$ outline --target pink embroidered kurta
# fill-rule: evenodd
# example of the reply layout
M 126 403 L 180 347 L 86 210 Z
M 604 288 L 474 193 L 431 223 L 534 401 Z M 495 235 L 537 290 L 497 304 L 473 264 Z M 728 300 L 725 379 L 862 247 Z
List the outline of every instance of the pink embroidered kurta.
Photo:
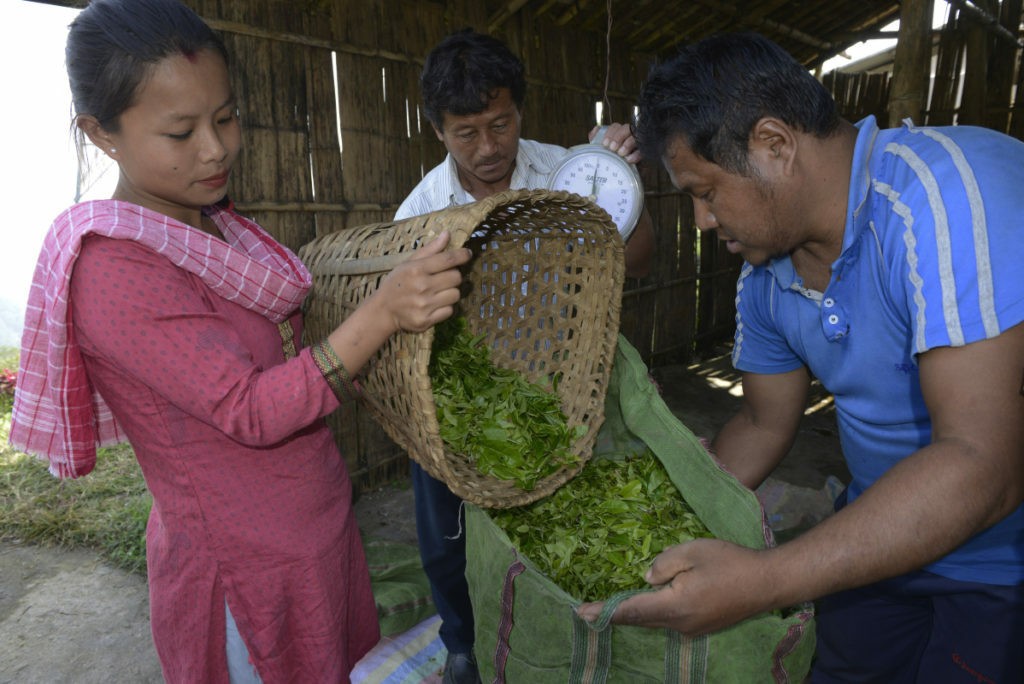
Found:
M 227 682 L 224 607 L 226 600 L 263 681 L 344 682 L 356 661 L 378 641 L 379 633 L 370 581 L 351 504 L 351 487 L 346 468 L 322 417 L 338 408 L 338 402 L 306 349 L 286 362 L 277 325 L 262 315 L 216 293 L 201 277 L 175 266 L 168 258 L 134 241 L 93 235 L 85 238 L 71 278 L 69 340 L 78 346 L 91 385 L 103 398 L 133 447 L 154 500 L 147 535 L 152 630 L 168 682 Z M 300 315 L 291 316 L 297 348 L 301 337 Z

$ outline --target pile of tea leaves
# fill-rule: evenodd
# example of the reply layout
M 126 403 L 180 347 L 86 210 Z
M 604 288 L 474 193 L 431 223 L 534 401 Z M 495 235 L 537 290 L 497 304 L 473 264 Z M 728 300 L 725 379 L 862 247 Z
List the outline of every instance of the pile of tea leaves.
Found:
M 642 589 L 648 586 L 642 576 L 657 554 L 667 547 L 695 539 L 714 537 L 684 500 L 661 463 L 650 450 L 646 450 L 619 460 L 598 457 L 591 460 L 580 473 L 550 496 L 526 506 L 488 511 L 494 522 L 505 531 L 513 545 L 543 573 L 570 595 L 584 601 L 603 600 L 620 591 Z
M 522 490 L 529 491 L 541 480 L 568 466 L 576 465 L 580 458 L 571 451 L 573 443 L 586 433 L 586 426 L 570 429 L 556 393 L 558 375 L 548 388 L 532 383 L 520 372 L 495 366 L 482 336 L 472 336 L 464 317 L 456 316 L 436 326 L 430 362 L 428 367 L 441 437 L 451 451 L 471 459 L 479 471 L 501 480 L 512 481 Z

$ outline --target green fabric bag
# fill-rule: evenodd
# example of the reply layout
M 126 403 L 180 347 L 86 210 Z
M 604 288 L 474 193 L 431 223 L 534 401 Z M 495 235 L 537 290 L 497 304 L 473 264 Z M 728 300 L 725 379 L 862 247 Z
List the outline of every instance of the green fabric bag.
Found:
M 436 613 L 428 580 L 422 567 L 418 546 L 381 540 L 364 540 L 364 548 L 370 573 L 372 590 L 375 601 L 382 636 L 392 636 L 410 629 Z
M 573 608 L 581 602 L 563 591 L 513 548 L 507 536 L 481 507 L 467 506 L 467 575 L 476 623 L 476 652 L 484 681 L 532 684 L 550 682 L 634 684 L 638 682 L 746 684 L 761 682 L 802 682 L 809 671 L 814 648 L 813 605 L 804 603 L 785 615 L 764 614 L 712 634 L 689 639 L 672 630 L 609 625 L 609 617 L 615 604 L 638 592 L 624 592 L 611 597 L 604 615 L 594 626 L 578 619 Z M 766 548 L 771 538 L 758 498 L 714 462 L 697 437 L 676 419 L 661 398 L 636 350 L 621 335 L 606 398 L 605 420 L 595 447 L 595 455 L 632 451 L 630 445 L 640 439 L 661 460 L 680 493 L 716 537 L 752 548 Z

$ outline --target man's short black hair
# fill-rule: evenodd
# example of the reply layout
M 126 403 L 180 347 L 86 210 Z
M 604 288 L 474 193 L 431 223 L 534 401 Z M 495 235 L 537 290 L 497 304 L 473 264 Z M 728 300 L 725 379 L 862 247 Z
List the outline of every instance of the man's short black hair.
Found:
M 634 133 L 645 159 L 661 159 L 670 143 L 680 136 L 696 155 L 729 171 L 746 175 L 748 171 L 749 137 L 754 125 L 764 117 L 775 117 L 796 129 L 820 137 L 827 137 L 838 130 L 840 119 L 833 97 L 807 70 L 777 44 L 755 33 L 733 33 L 713 36 L 684 47 L 672 58 L 653 67 L 642 89 L 638 105 L 638 119 Z
M 508 88 L 514 103 L 521 109 L 524 100 L 526 87 L 523 63 L 505 44 L 493 37 L 465 29 L 445 37 L 428 55 L 420 79 L 420 83 L 426 117 L 440 131 L 445 112 L 459 116 L 479 113 L 485 110 L 499 88 Z

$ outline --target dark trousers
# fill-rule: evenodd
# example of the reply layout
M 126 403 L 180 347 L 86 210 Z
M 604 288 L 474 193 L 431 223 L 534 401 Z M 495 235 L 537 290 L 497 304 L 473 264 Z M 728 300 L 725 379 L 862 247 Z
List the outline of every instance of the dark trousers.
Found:
M 474 620 L 465 576 L 466 550 L 462 500 L 450 491 L 446 484 L 430 476 L 416 463 L 412 461 L 411 472 L 415 501 L 416 528 L 422 565 L 430 583 L 433 601 L 442 622 L 439 633 L 446 648 L 450 653 L 470 653 L 474 643 Z
M 817 649 L 812 681 L 816 684 L 861 683 L 896 684 L 999 684 L 1024 682 L 1024 586 L 991 585 L 953 580 L 923 571 L 919 571 L 823 598 L 816 617 Z
M 921 570 L 828 596 L 819 601 L 816 618 L 817 650 L 811 681 L 815 684 L 996 684 L 1024 682 L 1024 585 L 1004 586 L 954 580 Z M 847 505 L 845 490 L 836 501 L 836 511 Z

